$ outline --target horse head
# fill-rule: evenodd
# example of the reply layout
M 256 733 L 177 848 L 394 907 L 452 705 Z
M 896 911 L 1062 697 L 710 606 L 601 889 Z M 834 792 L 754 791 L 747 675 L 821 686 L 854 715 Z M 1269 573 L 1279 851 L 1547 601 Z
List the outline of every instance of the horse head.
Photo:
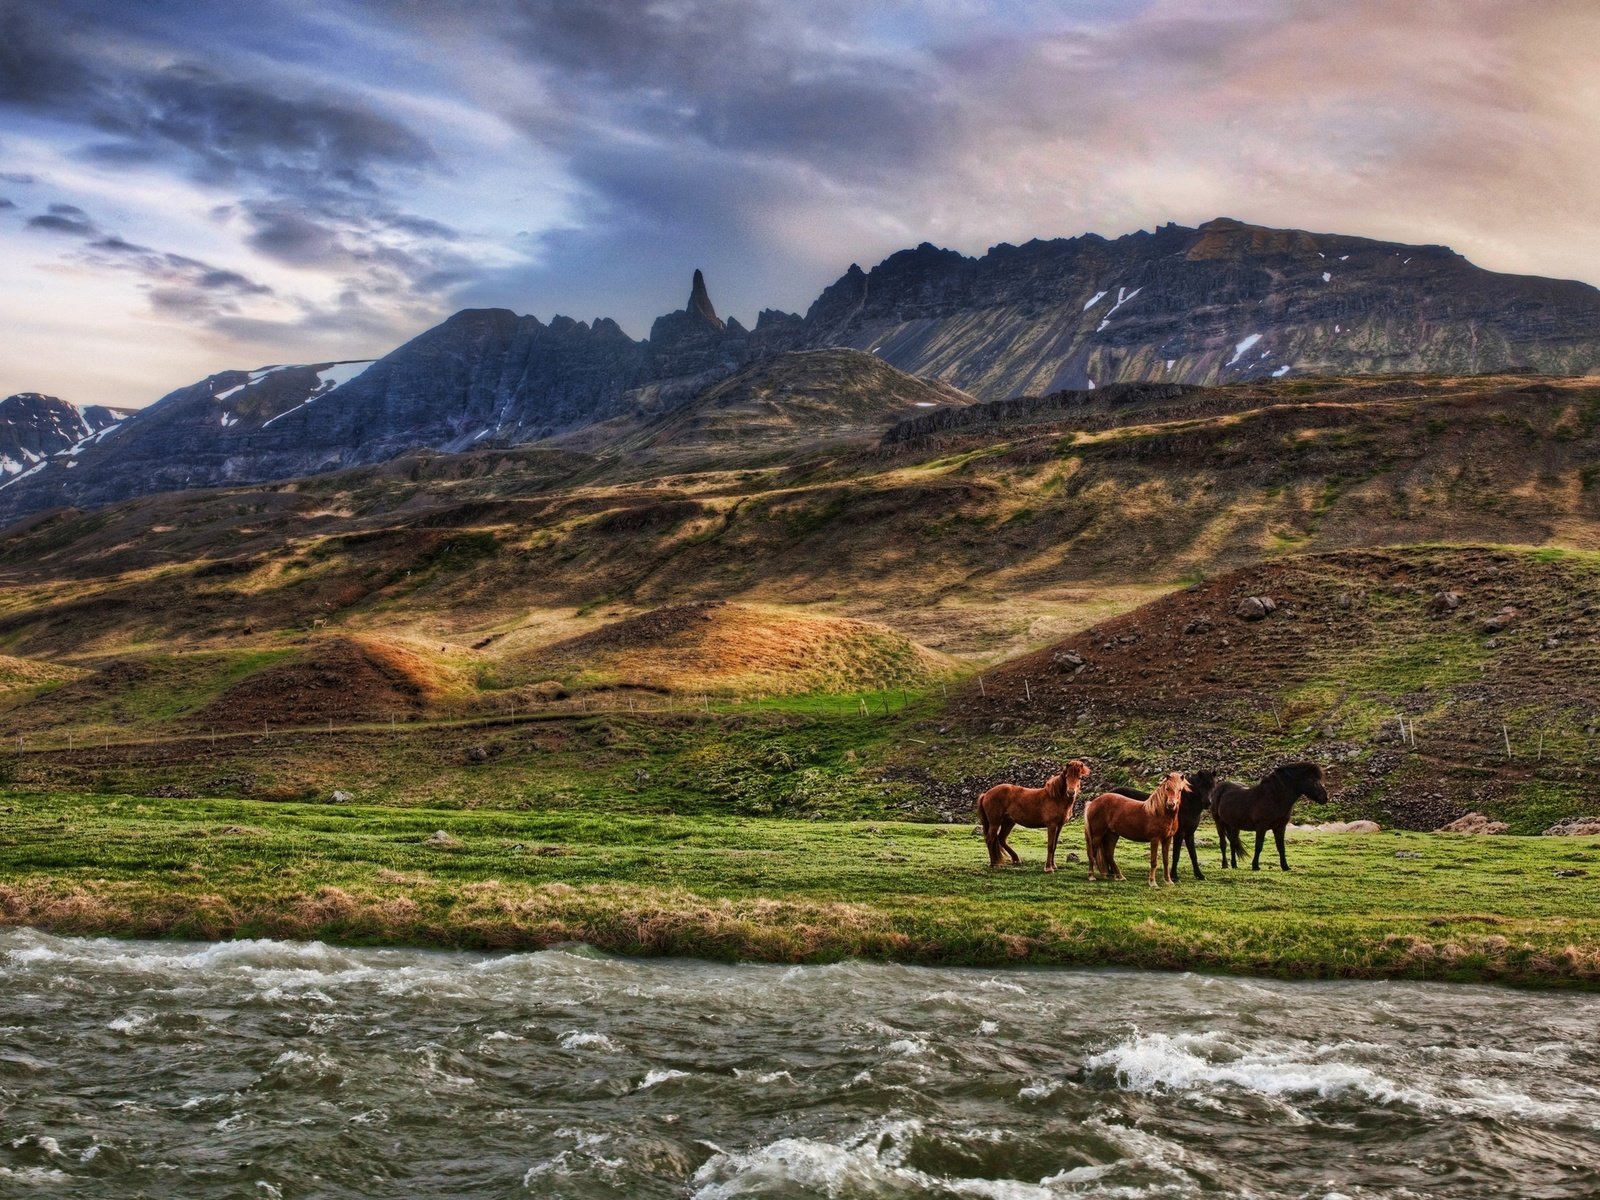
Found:
M 1287 786 L 1292 790 L 1292 795 L 1296 798 L 1303 796 L 1317 803 L 1325 803 L 1329 800 L 1323 783 L 1321 769 L 1317 764 L 1306 762 L 1288 764 L 1279 767 L 1276 772 Z
M 1073 759 L 1066 764 L 1061 773 L 1061 777 L 1069 795 L 1076 800 L 1080 793 L 1082 785 L 1091 776 L 1091 770 L 1085 763 L 1077 759 Z
M 1212 793 L 1218 780 L 1215 771 L 1203 770 L 1189 773 L 1186 777 L 1191 794 L 1198 799 L 1198 808 L 1202 810 L 1210 807 Z
M 1171 771 L 1151 795 L 1151 804 L 1155 804 L 1159 795 L 1159 810 L 1170 816 L 1178 812 L 1184 794 L 1190 791 L 1190 785 L 1181 771 Z

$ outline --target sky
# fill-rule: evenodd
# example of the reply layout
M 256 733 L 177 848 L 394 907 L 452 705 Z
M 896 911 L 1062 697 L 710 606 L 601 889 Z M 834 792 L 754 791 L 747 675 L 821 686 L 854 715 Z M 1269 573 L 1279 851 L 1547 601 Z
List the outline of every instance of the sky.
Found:
M 0 0 L 0 395 L 38 390 L 76 402 L 142 405 L 219 369 L 379 356 L 462 307 L 500 306 L 539 316 L 612 317 L 641 338 L 655 315 L 684 306 L 693 269 L 703 268 L 717 309 L 750 325 L 763 306 L 801 312 L 844 269 L 926 241 L 978 255 L 994 244 L 1234 217 L 1263 224 L 1450 246 L 1491 270 L 1600 280 L 1600 5 L 1591 0 L 1015 0 L 589 0 Z

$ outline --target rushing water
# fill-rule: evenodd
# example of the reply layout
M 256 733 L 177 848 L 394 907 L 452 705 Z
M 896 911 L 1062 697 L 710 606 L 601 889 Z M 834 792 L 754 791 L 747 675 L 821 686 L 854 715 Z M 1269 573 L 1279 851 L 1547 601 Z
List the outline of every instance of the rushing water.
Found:
M 860 964 L 792 968 L 613 959 L 577 950 L 498 956 L 348 949 L 258 941 L 203 945 L 62 939 L 27 930 L 0 930 L 0 1194 L 112 1197 L 558 1196 L 563 1197 L 1054 1197 L 1059 1196 L 1572 1197 L 1600 1195 L 1600 998 L 1383 982 L 1298 984 L 1121 972 L 940 970 Z

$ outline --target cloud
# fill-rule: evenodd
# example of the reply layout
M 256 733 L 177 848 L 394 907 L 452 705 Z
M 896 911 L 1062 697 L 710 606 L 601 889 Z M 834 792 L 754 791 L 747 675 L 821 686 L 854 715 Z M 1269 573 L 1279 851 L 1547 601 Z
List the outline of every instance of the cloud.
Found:
M 50 205 L 47 213 L 31 217 L 26 224 L 30 228 L 60 234 L 79 237 L 93 237 L 99 232 L 82 208 L 68 204 L 58 203 Z
M 16 209 L 18 207 L 16 203 L 8 198 L 0 197 L 0 210 Z

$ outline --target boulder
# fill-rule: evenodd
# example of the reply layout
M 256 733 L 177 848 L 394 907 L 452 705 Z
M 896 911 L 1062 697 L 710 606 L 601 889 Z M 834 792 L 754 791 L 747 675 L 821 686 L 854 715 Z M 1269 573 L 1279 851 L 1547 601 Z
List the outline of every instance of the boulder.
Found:
M 1277 606 L 1273 598 L 1269 596 L 1249 596 L 1240 601 L 1235 610 L 1237 616 L 1246 621 L 1257 621 L 1262 620 L 1276 610 Z
M 1566 818 L 1545 830 L 1542 836 L 1600 836 L 1600 816 L 1587 816 Z
M 1518 615 L 1518 610 L 1513 606 L 1507 605 L 1494 615 L 1484 620 L 1481 625 L 1482 630 L 1487 633 L 1499 633 L 1513 623 Z
M 1365 819 L 1345 822 L 1326 822 L 1313 825 L 1293 825 L 1289 828 L 1296 833 L 1373 833 L 1380 832 L 1381 828 L 1376 822 Z
M 334 790 L 329 797 L 329 803 L 340 804 L 350 803 L 354 798 L 351 793 L 341 790 Z
M 1431 610 L 1437 614 L 1446 614 L 1457 610 L 1461 603 L 1461 597 L 1453 591 L 1445 590 L 1437 593 L 1433 596 L 1430 604 Z
M 1057 668 L 1063 671 L 1070 671 L 1074 676 L 1086 668 L 1086 662 L 1082 656 L 1071 650 L 1059 650 L 1052 655 L 1052 661 Z
M 462 844 L 461 840 L 442 830 L 438 830 L 422 840 L 422 844 L 434 847 L 449 848 L 458 847 Z
M 1509 832 L 1509 826 L 1504 822 L 1492 820 L 1482 813 L 1471 812 L 1439 828 L 1437 832 L 1476 834 L 1503 834 Z

